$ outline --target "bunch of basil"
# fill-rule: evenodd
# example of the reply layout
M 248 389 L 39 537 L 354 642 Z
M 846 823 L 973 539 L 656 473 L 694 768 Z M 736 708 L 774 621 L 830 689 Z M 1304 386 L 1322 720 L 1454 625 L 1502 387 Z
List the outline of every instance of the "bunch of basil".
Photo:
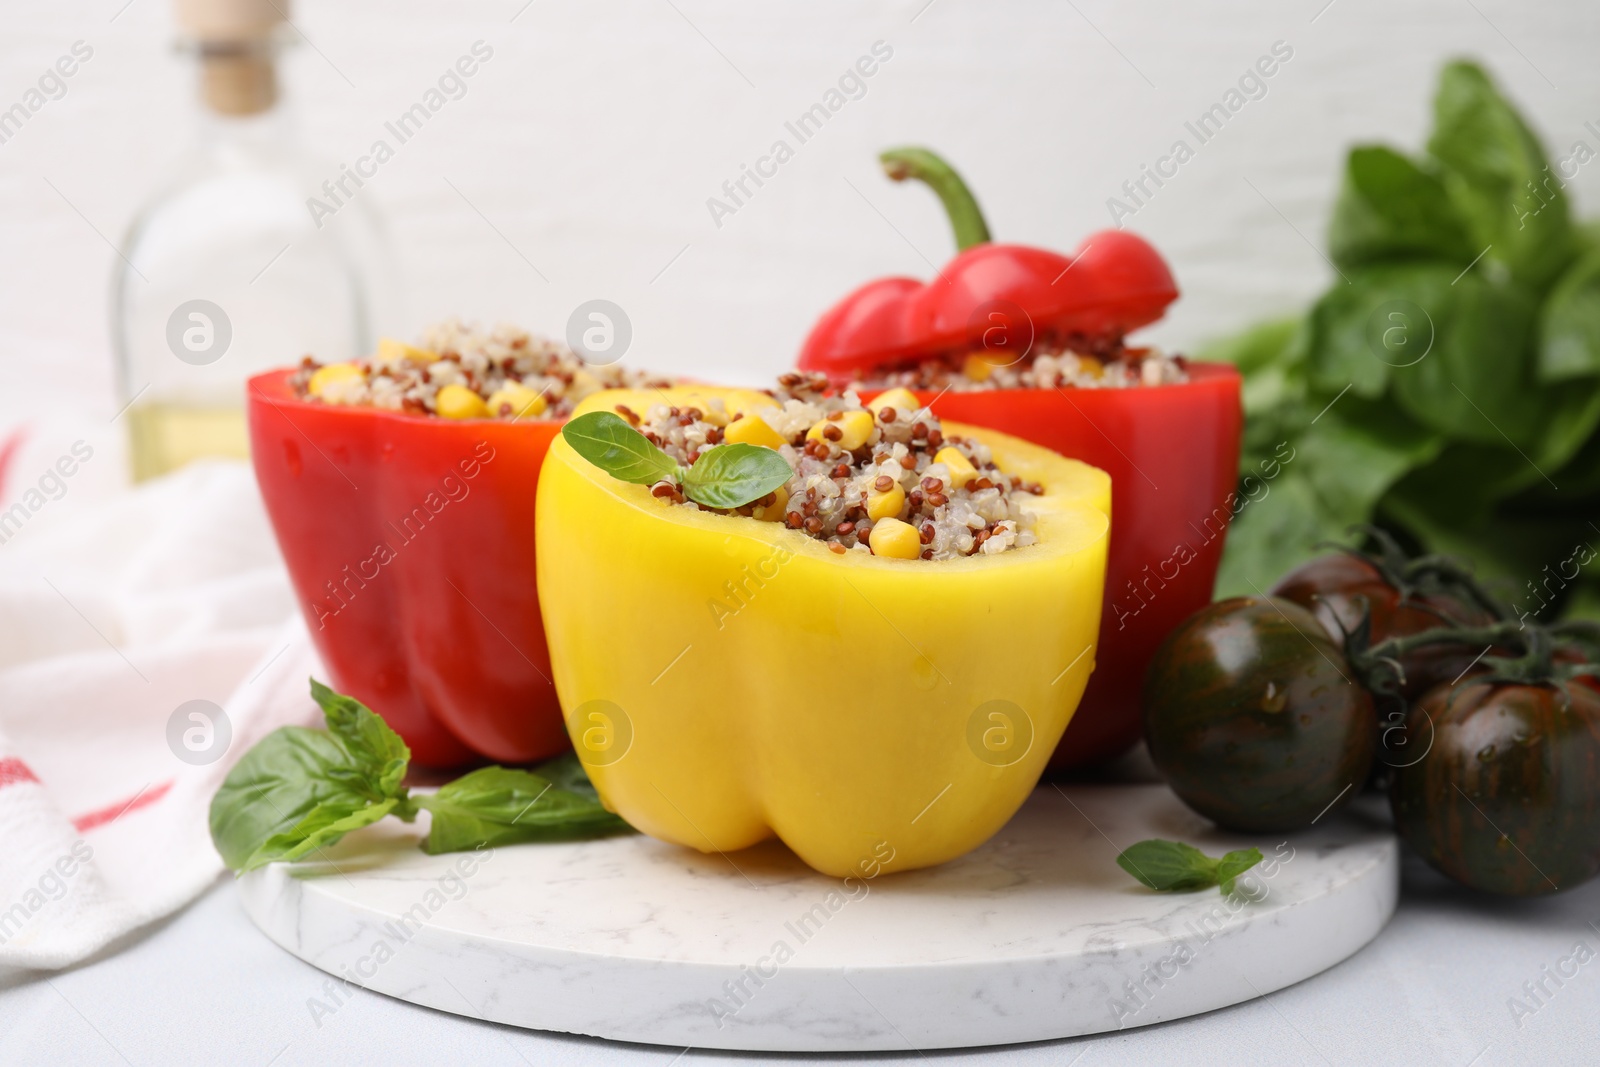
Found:
M 1219 583 L 1222 596 L 1261 589 L 1352 523 L 1376 521 L 1419 549 L 1467 556 L 1526 611 L 1600 614 L 1600 492 L 1600 231 L 1574 223 L 1562 180 L 1596 153 L 1582 141 L 1553 169 L 1535 135 L 1478 65 L 1457 60 L 1442 71 L 1426 155 L 1413 157 L 1380 145 L 1352 149 L 1328 232 L 1328 253 L 1340 275 L 1303 318 L 1265 323 L 1202 354 L 1238 364 L 1245 377 L 1246 438 L 1241 478 L 1272 476 L 1266 492 L 1244 480 L 1256 502 L 1238 509 Z

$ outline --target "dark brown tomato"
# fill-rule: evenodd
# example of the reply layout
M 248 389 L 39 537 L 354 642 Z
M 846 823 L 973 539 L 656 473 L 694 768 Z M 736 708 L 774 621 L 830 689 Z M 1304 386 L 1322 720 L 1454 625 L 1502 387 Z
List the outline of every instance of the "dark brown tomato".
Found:
M 1466 886 L 1506 896 L 1536 896 L 1574 887 L 1600 874 L 1600 699 L 1600 694 L 1580 681 L 1548 686 L 1478 682 L 1436 687 L 1411 709 L 1405 729 L 1420 746 L 1432 738 L 1424 756 L 1410 765 L 1397 768 L 1390 788 L 1396 825 L 1403 839 L 1436 869 Z
M 1373 644 L 1391 637 L 1407 636 L 1441 627 L 1449 622 L 1477 627 L 1494 621 L 1483 609 L 1449 594 L 1418 594 L 1405 600 L 1372 563 L 1339 551 L 1315 558 L 1291 571 L 1270 589 L 1268 594 L 1288 599 L 1310 610 L 1337 643 L 1360 623 L 1364 602 L 1371 612 Z M 1400 691 L 1408 704 L 1440 683 L 1455 681 L 1484 649 L 1452 645 L 1419 649 L 1400 659 L 1406 680 Z
M 1600 667 L 1592 657 L 1575 647 L 1568 646 L 1556 649 L 1552 657 L 1553 662 L 1558 666 L 1571 666 L 1579 664 L 1585 664 L 1592 668 L 1574 676 L 1574 680 L 1595 690 L 1600 692 Z
M 1370 696 L 1357 684 L 1342 651 L 1307 610 L 1292 602 L 1270 598 L 1238 598 L 1214 603 L 1189 618 L 1165 640 L 1155 656 L 1143 692 L 1144 727 L 1151 755 L 1175 791 L 1190 807 L 1227 828 L 1249 831 L 1288 831 L 1308 825 L 1337 801 L 1349 801 L 1370 774 L 1378 730 Z

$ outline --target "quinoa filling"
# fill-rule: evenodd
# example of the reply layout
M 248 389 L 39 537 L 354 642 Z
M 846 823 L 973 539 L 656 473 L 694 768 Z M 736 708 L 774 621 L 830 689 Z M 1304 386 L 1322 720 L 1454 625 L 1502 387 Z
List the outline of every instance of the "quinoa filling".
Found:
M 300 398 L 331 404 L 369 406 L 413 414 L 457 418 L 566 418 L 583 398 L 602 389 L 665 387 L 668 381 L 618 365 L 590 365 L 564 344 L 504 324 L 487 331 L 452 318 L 427 328 L 416 346 L 383 338 L 373 359 L 325 364 L 307 355 L 289 382 Z
M 872 378 L 872 387 L 896 386 L 913 389 L 965 391 L 1008 389 L 1100 388 L 1149 387 L 1187 382 L 1185 358 L 1147 347 L 1129 348 L 1119 341 L 1093 341 L 1077 337 L 1067 342 L 1040 342 L 1020 359 L 989 351 L 960 351 L 934 356 L 917 363 L 887 370 Z
M 1035 518 L 1026 501 L 1044 488 L 998 470 L 988 446 L 973 438 L 945 434 L 939 420 L 904 389 L 890 390 L 865 407 L 853 391 L 830 395 L 826 376 L 791 373 L 781 377 L 771 405 L 751 411 L 728 411 L 721 399 L 711 399 L 705 409 L 658 404 L 639 414 L 620 404 L 614 410 L 682 466 L 691 466 L 704 450 L 725 442 L 764 445 L 776 449 L 792 466 L 795 475 L 780 489 L 732 513 L 778 522 L 825 543 L 834 553 L 863 552 L 909 559 L 938 560 L 1002 552 L 1036 543 Z M 675 504 L 717 511 L 686 498 L 680 485 L 665 480 L 652 486 L 651 494 Z

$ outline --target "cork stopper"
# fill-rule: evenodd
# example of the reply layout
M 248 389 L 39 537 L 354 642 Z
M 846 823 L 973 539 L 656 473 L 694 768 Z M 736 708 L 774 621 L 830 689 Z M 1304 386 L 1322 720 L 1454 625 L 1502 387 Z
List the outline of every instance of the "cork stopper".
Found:
M 278 101 L 278 91 L 275 64 L 270 54 L 254 54 L 250 53 L 218 54 L 202 53 L 201 99 L 215 112 L 229 116 L 247 116 L 268 110 Z
M 290 0 L 174 0 L 178 22 L 200 56 L 202 66 L 201 97 L 214 112 L 230 116 L 247 116 L 270 109 L 279 98 L 273 42 L 276 30 L 288 16 Z
M 269 37 L 288 16 L 291 0 L 175 0 L 177 21 L 187 35 L 203 44 L 259 42 Z

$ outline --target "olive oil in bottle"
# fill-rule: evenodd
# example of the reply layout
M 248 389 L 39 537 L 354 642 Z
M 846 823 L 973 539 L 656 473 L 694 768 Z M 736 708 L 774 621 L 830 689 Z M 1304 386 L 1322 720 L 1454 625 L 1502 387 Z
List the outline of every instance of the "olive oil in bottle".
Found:
M 370 350 L 385 258 L 372 207 L 358 195 L 331 217 L 316 218 L 307 203 L 334 168 L 305 157 L 280 88 L 279 71 L 287 40 L 282 31 L 288 0 L 178 0 L 178 15 L 185 34 L 180 50 L 198 65 L 200 106 L 196 146 L 176 165 L 169 181 L 135 218 L 114 281 L 112 334 L 136 480 L 154 477 L 202 456 L 246 457 L 245 390 L 249 376 L 296 362 L 308 352 L 328 361 L 354 358 Z

